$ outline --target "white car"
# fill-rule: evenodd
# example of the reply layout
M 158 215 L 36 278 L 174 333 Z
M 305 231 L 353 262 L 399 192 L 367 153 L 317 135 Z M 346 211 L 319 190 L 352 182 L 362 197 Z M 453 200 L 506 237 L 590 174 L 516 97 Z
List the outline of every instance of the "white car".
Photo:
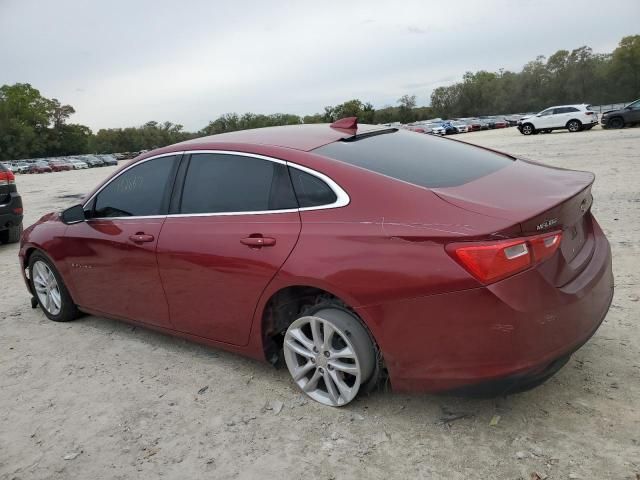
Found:
M 446 131 L 441 125 L 437 124 L 426 124 L 425 127 L 427 131 L 427 133 L 430 133 L 438 135 L 445 135 Z
M 451 125 L 455 127 L 458 133 L 466 133 L 468 132 L 468 128 L 467 124 L 461 121 L 450 121 Z
M 69 159 L 68 161 L 72 166 L 74 170 L 77 169 L 86 169 L 88 168 L 88 164 L 78 159 Z
M 554 106 L 546 109 L 535 115 L 522 117 L 518 122 L 517 128 L 522 134 L 527 135 L 542 133 L 549 133 L 553 130 L 560 129 L 566 129 L 570 132 L 577 132 L 583 130 L 588 130 L 599 123 L 597 114 L 590 109 L 590 105 L 582 104 L 580 105 L 574 105 Z

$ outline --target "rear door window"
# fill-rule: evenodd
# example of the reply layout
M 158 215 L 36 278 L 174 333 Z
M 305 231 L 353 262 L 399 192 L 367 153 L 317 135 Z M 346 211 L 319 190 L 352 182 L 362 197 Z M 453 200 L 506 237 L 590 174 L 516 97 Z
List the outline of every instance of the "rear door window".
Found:
M 317 148 L 312 152 L 422 187 L 435 188 L 458 186 L 492 173 L 511 164 L 513 159 L 507 156 L 482 149 L 462 142 L 396 130 L 389 130 L 384 133 L 364 137 L 355 141 L 339 141 Z
M 317 206 L 331 205 L 337 201 L 337 195 L 324 181 L 317 177 L 294 167 L 290 167 L 289 169 L 295 192 L 300 208 L 319 207 Z
M 184 183 L 180 212 L 184 214 L 261 212 L 294 209 L 298 206 L 287 168 L 284 164 L 258 158 L 238 155 L 204 153 L 202 154 L 193 154 L 190 160 Z

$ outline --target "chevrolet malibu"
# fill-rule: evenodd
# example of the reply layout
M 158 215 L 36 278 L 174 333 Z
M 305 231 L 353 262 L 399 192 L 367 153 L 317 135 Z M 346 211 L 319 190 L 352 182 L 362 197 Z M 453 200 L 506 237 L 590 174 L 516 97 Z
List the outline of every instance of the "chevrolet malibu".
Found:
M 70 321 L 82 312 L 127 321 L 276 364 L 284 360 L 293 381 L 307 396 L 325 405 L 341 406 L 386 380 L 396 391 L 509 393 L 533 387 L 551 376 L 594 334 L 608 310 L 614 290 L 609 243 L 591 212 L 593 174 L 553 168 L 456 141 L 387 127 L 359 125 L 353 117 L 327 125 L 301 125 L 242 131 L 196 139 L 146 153 L 114 173 L 79 204 L 59 213 L 47 214 L 23 233 L 19 255 L 28 290 L 49 320 Z

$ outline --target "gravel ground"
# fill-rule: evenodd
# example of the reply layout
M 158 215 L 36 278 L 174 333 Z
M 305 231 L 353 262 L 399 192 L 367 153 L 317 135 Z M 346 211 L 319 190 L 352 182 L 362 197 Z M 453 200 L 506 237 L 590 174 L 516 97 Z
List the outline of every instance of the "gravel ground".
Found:
M 66 325 L 47 321 L 40 310 L 32 310 L 19 273 L 15 244 L 0 247 L 0 479 L 172 478 L 312 478 L 329 479 L 362 478 L 532 479 L 539 478 L 637 479 L 640 474 L 640 286 L 640 186 L 640 128 L 617 131 L 595 130 L 573 134 L 564 132 L 526 137 L 511 129 L 463 134 L 460 139 L 563 167 L 596 172 L 593 210 L 613 244 L 616 291 L 610 312 L 599 331 L 554 378 L 533 391 L 505 398 L 483 400 L 427 395 L 409 396 L 378 391 L 338 410 L 307 402 L 289 380 L 287 372 L 236 356 L 114 321 L 88 316 Z M 27 225 L 46 212 L 69 205 L 114 169 L 100 169 L 18 177 L 18 186 L 24 198 Z

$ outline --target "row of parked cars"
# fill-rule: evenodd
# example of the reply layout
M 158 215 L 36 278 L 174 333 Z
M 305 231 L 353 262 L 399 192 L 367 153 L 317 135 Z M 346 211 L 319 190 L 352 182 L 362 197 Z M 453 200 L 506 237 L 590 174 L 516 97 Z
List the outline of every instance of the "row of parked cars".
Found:
M 463 118 L 444 120 L 439 118 L 435 119 L 415 122 L 401 127 L 415 132 L 439 135 L 447 135 L 471 132 L 476 131 L 510 127 L 517 125 L 518 117 L 497 117 Z
M 84 155 L 65 157 L 57 157 L 33 159 L 28 159 L 17 161 L 2 162 L 3 166 L 14 173 L 22 174 L 45 173 L 92 168 L 106 166 L 116 166 L 118 162 L 117 156 L 110 154 L 103 155 Z

